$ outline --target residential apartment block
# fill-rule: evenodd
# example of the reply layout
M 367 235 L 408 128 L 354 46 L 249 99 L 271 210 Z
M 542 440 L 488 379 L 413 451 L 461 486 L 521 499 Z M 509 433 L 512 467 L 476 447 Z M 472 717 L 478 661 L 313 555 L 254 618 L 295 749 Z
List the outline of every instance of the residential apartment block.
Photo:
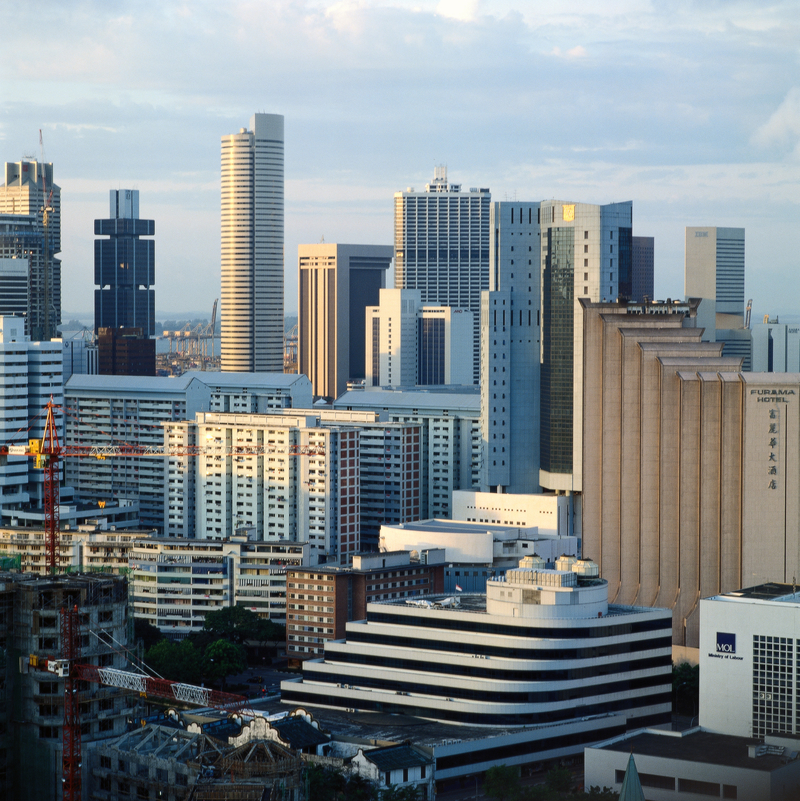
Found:
M 177 378 L 85 375 L 73 375 L 64 391 L 67 411 L 66 444 L 104 446 L 126 444 L 161 447 L 165 441 L 163 424 L 191 419 L 196 412 L 217 409 L 245 408 L 260 412 L 269 409 L 311 404 L 310 383 L 306 377 L 297 375 L 188 372 Z M 78 498 L 82 500 L 134 499 L 140 503 L 141 525 L 164 533 L 167 529 L 165 514 L 165 478 L 169 472 L 168 463 L 185 464 L 184 456 L 128 456 L 104 459 L 65 459 L 67 481 L 74 484 Z
M 407 387 L 393 389 L 368 387 L 365 391 L 348 391 L 333 404 L 334 410 L 371 411 L 377 414 L 379 421 L 419 424 L 421 437 L 420 518 L 451 517 L 452 510 L 451 499 L 453 490 L 477 488 L 480 483 L 481 457 L 480 392 L 478 387 L 440 386 L 435 388 Z
M 178 640 L 202 629 L 208 612 L 235 605 L 243 606 L 263 617 L 284 623 L 286 614 L 286 571 L 293 566 L 300 566 L 307 562 L 308 548 L 304 543 L 254 541 L 246 536 L 236 536 L 225 541 L 193 540 L 165 537 L 141 539 L 134 544 L 129 556 L 131 605 L 135 617 L 143 619 L 162 630 L 171 639 Z

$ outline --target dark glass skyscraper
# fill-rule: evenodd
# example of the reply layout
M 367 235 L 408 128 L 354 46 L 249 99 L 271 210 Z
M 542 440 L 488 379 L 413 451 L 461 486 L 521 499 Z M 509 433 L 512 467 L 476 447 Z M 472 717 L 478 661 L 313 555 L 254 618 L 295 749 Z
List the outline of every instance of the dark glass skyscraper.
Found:
M 140 238 L 154 236 L 154 221 L 139 219 L 139 191 L 126 190 L 110 190 L 110 219 L 95 220 L 95 235 L 109 238 L 95 240 L 95 284 L 99 286 L 95 291 L 95 332 L 102 328 L 141 328 L 146 337 L 155 335 L 154 247 L 154 240 Z

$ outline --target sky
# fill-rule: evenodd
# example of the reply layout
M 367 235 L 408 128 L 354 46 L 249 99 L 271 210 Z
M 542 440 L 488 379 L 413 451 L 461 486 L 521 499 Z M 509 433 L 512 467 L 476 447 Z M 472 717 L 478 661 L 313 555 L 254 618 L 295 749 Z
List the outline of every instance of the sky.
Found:
M 493 200 L 556 198 L 593 204 L 633 200 L 634 235 L 655 237 L 655 295 L 660 298 L 683 296 L 684 227 L 692 224 L 746 228 L 746 298 L 753 298 L 753 316 L 800 313 L 800 20 L 796 0 L 770 3 L 723 0 L 573 0 L 570 4 L 528 0 L 186 0 L 0 0 L 5 35 L 0 61 L 0 161 L 40 158 L 39 131 L 62 193 L 63 318 L 93 315 L 93 219 L 107 217 L 109 188 L 139 189 L 141 215 L 156 220 L 156 307 L 162 314 L 205 313 L 220 294 L 220 138 L 247 126 L 254 111 L 285 115 L 285 311 L 297 309 L 297 245 L 321 241 L 363 244 L 393 244 L 393 192 L 430 182 L 435 165 L 445 164 L 450 182 L 491 188 Z

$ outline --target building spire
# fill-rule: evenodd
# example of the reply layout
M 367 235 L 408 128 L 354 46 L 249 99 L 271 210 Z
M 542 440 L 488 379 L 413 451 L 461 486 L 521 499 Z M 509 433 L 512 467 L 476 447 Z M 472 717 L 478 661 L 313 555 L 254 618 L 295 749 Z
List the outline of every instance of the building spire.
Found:
M 622 785 L 619 797 L 619 801 L 645 801 L 645 798 L 634 760 L 633 753 L 631 752 Z

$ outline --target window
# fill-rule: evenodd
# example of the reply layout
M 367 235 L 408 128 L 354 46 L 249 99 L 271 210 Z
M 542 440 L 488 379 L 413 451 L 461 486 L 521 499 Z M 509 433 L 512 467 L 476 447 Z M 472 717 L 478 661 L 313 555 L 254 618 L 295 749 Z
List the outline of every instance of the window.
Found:
M 722 797 L 725 799 L 734 799 L 734 800 L 738 798 L 738 787 L 735 785 L 731 785 L 723 784 L 723 792 Z
M 587 240 L 588 238 L 588 231 L 584 231 L 584 239 Z
M 384 778 L 385 780 L 385 784 L 387 787 L 390 786 L 391 782 L 391 772 L 387 771 Z
M 421 767 L 421 771 L 420 776 L 423 779 L 427 778 L 426 777 L 426 765 L 423 764 Z

